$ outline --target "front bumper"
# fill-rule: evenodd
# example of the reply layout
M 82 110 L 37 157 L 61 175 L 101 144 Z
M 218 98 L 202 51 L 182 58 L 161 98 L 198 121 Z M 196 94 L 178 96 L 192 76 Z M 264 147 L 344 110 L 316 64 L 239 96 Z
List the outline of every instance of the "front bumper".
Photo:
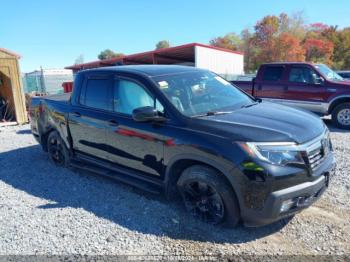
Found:
M 310 182 L 306 182 L 270 193 L 266 200 L 262 209 L 258 210 L 246 208 L 242 213 L 242 218 L 246 226 L 261 226 L 272 223 L 283 218 L 288 217 L 308 207 L 318 200 L 324 192 L 327 187 L 328 187 L 329 181 L 333 176 L 335 171 L 335 162 L 333 156 L 327 162 L 322 165 L 315 175 L 316 179 Z M 292 199 L 298 199 L 297 204 L 290 209 L 284 212 L 280 211 L 283 202 Z

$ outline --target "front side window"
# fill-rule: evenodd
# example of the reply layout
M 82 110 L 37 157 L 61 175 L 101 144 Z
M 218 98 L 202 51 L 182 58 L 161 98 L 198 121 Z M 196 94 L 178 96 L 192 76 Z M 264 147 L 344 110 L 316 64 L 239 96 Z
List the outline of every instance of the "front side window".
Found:
M 155 107 L 158 111 L 163 113 L 164 109 L 158 100 L 156 100 L 146 91 L 144 87 L 135 82 L 121 79 L 115 83 L 114 94 L 114 111 L 121 113 L 131 115 L 134 109 L 147 106 Z
M 266 81 L 277 81 L 281 80 L 284 71 L 284 67 L 282 66 L 266 66 L 263 73 L 263 80 Z
M 317 73 L 313 70 L 311 68 L 305 67 L 292 67 L 290 72 L 289 75 L 289 82 L 299 83 L 312 84 L 316 84 L 319 77 Z
M 183 114 L 191 117 L 215 111 L 231 111 L 252 103 L 253 99 L 246 95 L 224 79 L 208 71 L 192 71 L 189 72 L 167 75 L 153 77 L 153 79 L 160 89 L 171 103 Z
M 85 87 L 85 95 L 82 96 L 81 99 L 80 103 L 86 106 L 93 108 L 105 110 L 111 110 L 111 101 L 109 95 L 111 84 L 111 80 L 107 78 L 104 79 L 100 78 L 98 79 L 88 78 Z

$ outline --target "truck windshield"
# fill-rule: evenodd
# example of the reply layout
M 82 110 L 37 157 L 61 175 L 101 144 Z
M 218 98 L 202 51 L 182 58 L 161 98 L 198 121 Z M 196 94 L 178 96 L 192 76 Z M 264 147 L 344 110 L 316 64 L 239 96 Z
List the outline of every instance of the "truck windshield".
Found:
M 328 80 L 335 81 L 344 81 L 344 79 L 338 74 L 327 66 L 323 64 L 316 64 L 315 66 Z
M 255 101 L 247 95 L 222 78 L 208 71 L 194 71 L 168 75 L 157 76 L 152 78 L 168 99 L 179 111 L 185 115 L 192 117 L 204 115 L 210 115 L 228 113 L 236 109 L 253 104 Z

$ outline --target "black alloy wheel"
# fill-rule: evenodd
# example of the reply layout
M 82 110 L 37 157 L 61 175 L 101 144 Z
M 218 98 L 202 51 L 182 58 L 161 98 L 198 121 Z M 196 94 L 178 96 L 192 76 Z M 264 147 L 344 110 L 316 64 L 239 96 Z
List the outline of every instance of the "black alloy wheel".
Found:
M 49 134 L 47 144 L 48 151 L 50 159 L 56 166 L 60 166 L 64 167 L 68 166 L 69 158 L 69 154 L 67 149 L 58 133 L 54 131 Z
M 177 187 L 181 195 L 186 208 L 194 217 L 204 222 L 211 224 L 220 224 L 226 227 L 234 227 L 240 222 L 240 213 L 239 204 L 235 192 L 230 184 L 223 174 L 211 167 L 199 164 L 188 167 L 182 173 L 177 182 Z
M 185 205 L 188 210 L 197 218 L 207 223 L 214 224 L 218 224 L 222 222 L 224 218 L 225 213 L 225 209 L 224 204 L 221 197 L 217 191 L 207 183 L 199 181 L 194 181 L 185 184 L 183 188 L 183 193 Z

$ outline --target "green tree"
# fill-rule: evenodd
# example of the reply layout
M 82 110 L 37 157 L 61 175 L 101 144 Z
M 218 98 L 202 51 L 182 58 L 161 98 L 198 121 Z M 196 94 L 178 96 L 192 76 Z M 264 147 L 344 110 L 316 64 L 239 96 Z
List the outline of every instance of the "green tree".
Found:
M 125 55 L 122 53 L 117 53 L 109 49 L 105 49 L 103 52 L 102 50 L 98 56 L 99 61 L 100 60 L 104 60 L 108 59 L 120 57 Z
M 259 48 L 254 42 L 255 38 L 254 39 L 254 34 L 249 31 L 249 29 L 244 29 L 241 33 L 242 48 L 240 50 L 244 52 L 244 64 L 245 72 L 249 73 L 253 73 L 257 70 L 258 66 L 257 55 L 260 49 Z
M 346 28 L 341 30 L 338 30 L 336 26 L 332 26 L 322 32 L 323 37 L 324 37 L 330 41 L 334 44 L 334 49 L 332 58 L 333 62 L 333 67 L 338 70 L 343 69 L 350 69 L 350 28 Z
M 304 39 L 307 31 L 307 27 L 305 23 L 304 14 L 303 12 L 298 12 L 294 13 L 290 16 L 282 12 L 279 16 L 279 33 L 288 33 L 293 36 L 300 40 L 300 41 Z
M 156 50 L 162 49 L 165 48 L 169 48 L 170 46 L 170 42 L 167 40 L 163 40 L 159 41 L 156 45 Z

